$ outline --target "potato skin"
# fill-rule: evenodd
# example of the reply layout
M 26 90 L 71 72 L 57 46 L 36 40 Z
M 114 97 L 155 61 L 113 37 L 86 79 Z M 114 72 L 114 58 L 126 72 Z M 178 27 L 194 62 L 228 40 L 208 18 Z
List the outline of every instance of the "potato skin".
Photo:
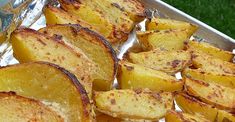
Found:
M 94 99 L 95 105 L 98 111 L 102 112 L 111 116 L 120 118 L 125 119 L 136 119 L 153 120 L 157 120 L 165 116 L 165 115 L 167 111 L 172 109 L 173 105 L 173 94 L 168 92 L 159 93 L 155 92 L 150 92 L 139 90 L 134 91 L 132 90 L 110 90 L 112 91 L 100 92 L 96 92 L 94 95 Z
M 11 38 L 13 50 L 13 54 L 19 62 L 24 63 L 22 62 L 41 61 L 45 61 L 49 62 L 54 63 L 69 70 L 71 72 L 75 74 L 78 79 L 82 82 L 82 84 L 90 95 L 91 97 L 91 92 L 93 76 L 95 71 L 97 67 L 95 66 L 93 61 L 88 58 L 81 50 L 71 45 L 66 44 L 63 40 L 57 38 L 57 39 L 48 36 L 31 29 L 24 28 L 20 28 L 16 30 L 11 34 Z
M 93 26 L 97 26 L 99 27 L 94 27 L 94 29 L 99 29 L 97 31 L 103 34 L 106 33 L 105 37 L 109 40 L 110 43 L 114 44 L 126 41 L 128 37 L 129 32 L 130 33 L 134 26 L 134 22 L 129 19 L 126 15 L 122 13 L 117 9 L 111 9 L 106 6 L 102 6 L 107 2 L 105 0 L 101 3 L 96 1 L 88 2 L 89 4 L 82 3 L 78 1 L 62 0 L 58 1 L 60 2 L 61 7 L 69 13 L 73 14 L 77 16 L 82 20 L 88 23 Z M 110 7 L 113 8 L 113 6 Z
M 210 122 L 210 121 L 201 116 L 192 115 L 187 113 L 172 111 L 168 111 L 166 115 L 166 122 Z
M 95 32 L 90 30 L 90 29 L 79 26 L 81 25 L 75 24 L 58 24 L 56 25 L 50 25 L 46 27 L 39 30 L 39 32 L 43 33 L 49 36 L 56 38 L 60 38 L 67 43 L 68 43 L 77 47 L 83 51 L 97 66 L 98 67 L 94 77 L 95 77 L 93 83 L 93 88 L 96 90 L 110 90 L 112 87 L 115 74 L 116 76 L 117 68 L 117 64 L 118 60 L 116 56 L 116 54 L 109 42 L 103 37 Z
M 80 121 L 89 122 L 93 121 L 93 116 L 91 112 L 91 107 L 89 99 L 87 93 L 83 87 L 77 79 L 75 75 L 72 74 L 68 71 L 61 67 L 57 65 L 46 62 L 31 62 L 27 63 L 12 65 L 0 68 L 0 75 L 1 73 L 0 82 L 0 91 L 13 91 L 22 96 L 49 102 L 50 103 L 57 103 L 60 111 L 61 107 L 63 109 L 63 113 L 67 120 L 74 122 Z
M 129 18 L 133 21 L 137 23 L 143 21 L 145 17 L 144 12 L 145 9 L 143 3 L 142 5 L 141 1 L 137 0 L 103 0 L 102 2 L 102 6 L 104 6 L 106 8 L 114 10 L 114 9 L 117 10 L 123 14 L 128 16 L 128 18 Z M 80 0 L 78 1 L 82 3 L 83 4 L 88 4 L 90 5 L 95 3 L 95 2 L 99 3 L 102 1 L 98 0 Z
M 179 93 L 181 94 L 177 94 L 175 98 L 176 103 L 180 108 L 182 111 L 188 113 L 192 114 L 196 115 L 194 114 L 199 114 L 203 116 L 207 119 L 213 122 L 215 121 L 218 113 L 218 110 L 212 106 L 208 104 L 202 102 L 193 97 L 190 96 L 185 93 Z
M 120 88 L 123 89 L 149 89 L 153 91 L 160 92 L 160 91 L 169 92 L 181 91 L 183 88 L 183 81 L 179 80 L 178 80 L 174 77 L 163 72 L 151 69 L 137 64 L 133 64 L 128 62 L 122 61 L 123 62 L 119 62 L 119 65 L 117 78 L 119 85 Z
M 151 51 L 138 53 L 129 53 L 127 57 L 128 60 L 133 63 L 142 65 L 146 67 L 152 68 L 152 69 L 161 71 L 169 74 L 172 75 L 183 70 L 185 68 L 191 65 L 191 56 L 190 52 L 185 51 L 181 50 L 173 51 L 164 51 L 157 49 Z
M 212 105 L 217 107 L 221 109 L 224 109 L 228 111 L 233 112 L 235 111 L 235 104 L 234 106 L 235 100 L 235 94 L 232 93 L 235 93 L 235 89 L 234 89 L 227 87 L 221 86 L 217 84 L 213 83 L 207 83 L 202 81 L 185 78 L 185 90 L 188 94 L 193 96 L 199 99 L 204 102 Z
M 181 94 L 176 95 L 175 99 L 177 104 L 181 109 L 182 110 L 187 113 L 194 114 L 198 115 L 199 114 L 203 116 L 207 119 L 213 122 L 215 121 L 218 122 L 224 122 L 222 121 L 227 120 L 233 121 L 235 120 L 235 116 L 228 112 L 223 110 L 218 109 L 213 106 L 202 102 L 197 99 L 190 96 L 184 93 L 179 93 Z
M 200 80 L 210 83 L 216 83 L 223 86 L 233 88 L 235 88 L 235 75 L 231 74 L 218 73 L 214 72 L 205 72 L 204 70 L 200 69 L 193 69 L 187 68 L 185 69 L 184 69 L 182 73 L 183 77 L 186 77 L 191 78 L 196 80 Z

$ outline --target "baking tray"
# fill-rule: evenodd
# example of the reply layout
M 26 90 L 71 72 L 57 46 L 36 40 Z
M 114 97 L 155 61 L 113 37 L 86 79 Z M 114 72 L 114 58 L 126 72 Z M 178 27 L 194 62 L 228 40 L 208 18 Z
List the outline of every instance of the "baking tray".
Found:
M 155 11 L 157 17 L 158 16 L 168 18 L 185 21 L 195 24 L 199 26 L 199 30 L 196 32 L 192 38 L 194 38 L 199 41 L 205 41 L 225 50 L 232 51 L 235 49 L 235 40 L 228 36 L 207 25 L 204 23 L 194 18 L 175 8 L 160 0 L 142 0 L 146 8 L 152 11 Z M 21 25 L 32 28 L 37 30 L 41 28 L 46 26 L 45 19 L 44 15 L 40 13 L 43 7 L 49 0 L 27 0 L 30 1 L 25 9 L 29 9 L 24 13 L 20 12 L 21 15 L 23 19 L 19 25 Z M 8 40 L 1 45 L 0 46 L 0 66 L 3 66 L 18 63 L 18 61 L 14 58 L 12 54 L 13 52 L 10 44 Z M 128 40 L 121 46 L 118 52 L 118 58 L 121 59 L 124 53 L 135 44 L 138 43 L 135 32 L 135 28 L 133 30 L 129 36 Z M 144 22 L 141 22 L 140 25 L 142 28 L 142 30 L 145 30 L 144 26 Z M 176 110 L 180 110 L 176 105 Z M 1 7 L 3 3 L 0 3 L 0 9 Z M 164 122 L 163 118 L 160 122 Z M 114 83 L 117 83 L 116 79 Z M 17 1 L 21 1 L 23 0 L 19 0 Z

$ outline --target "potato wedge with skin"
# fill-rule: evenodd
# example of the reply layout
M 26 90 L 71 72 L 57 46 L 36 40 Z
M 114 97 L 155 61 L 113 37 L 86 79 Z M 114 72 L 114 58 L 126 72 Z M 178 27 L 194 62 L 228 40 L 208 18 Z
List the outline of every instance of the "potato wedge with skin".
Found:
M 212 72 L 206 72 L 203 70 L 199 68 L 200 69 L 193 69 L 187 68 L 185 69 L 184 69 L 182 73 L 183 77 L 186 77 L 197 80 L 201 80 L 209 83 L 216 83 L 218 84 L 226 87 L 235 88 L 235 75 L 231 74 L 227 74 Z
M 235 100 L 235 89 L 234 89 L 227 87 L 222 86 L 217 84 L 202 82 L 204 81 L 195 80 L 187 78 L 185 78 L 185 89 L 188 94 L 193 96 L 199 99 L 204 102 L 215 106 L 219 108 L 228 110 L 229 111 L 234 112 L 235 110 L 235 104 L 234 106 Z
M 166 92 L 160 93 L 143 91 L 139 90 L 135 91 L 131 90 L 110 90 L 112 91 L 102 92 L 96 92 L 94 95 L 94 100 L 96 108 L 101 112 L 102 112 L 111 116 L 120 118 L 125 119 L 125 118 L 130 119 L 138 119 L 153 120 L 157 120 L 165 116 L 165 115 L 167 111 L 172 109 L 173 105 L 173 97 L 172 93 Z
M 115 52 L 107 41 L 107 40 L 102 37 L 94 32 L 86 28 L 84 28 L 78 25 L 51 25 L 53 26 L 48 26 L 39 30 L 39 32 L 41 32 L 47 35 L 52 36 L 56 38 L 60 38 L 68 43 L 69 43 L 81 49 L 97 66 L 97 71 L 94 76 L 93 86 L 95 90 L 110 90 L 113 84 L 115 73 L 116 75 L 117 63 L 117 58 Z
M 113 117 L 106 114 L 100 113 L 98 114 L 100 115 L 96 115 L 96 121 L 99 122 L 152 122 L 151 120 L 147 120 L 139 119 L 141 120 L 135 119 L 122 119 Z
M 45 16 L 46 20 L 46 24 L 50 25 L 59 24 L 78 24 L 78 22 L 81 26 L 86 27 L 90 29 L 92 29 L 92 26 L 89 24 L 83 21 L 78 17 L 76 17 L 76 16 L 69 13 L 64 10 L 63 10 L 60 8 L 49 5 L 47 5 L 43 8 L 43 12 Z
M 193 57 L 192 60 L 193 65 L 195 68 L 199 68 L 206 72 L 210 72 L 222 74 L 235 74 L 235 64 L 230 62 L 224 61 L 220 59 L 216 58 L 205 53 L 197 52 L 193 52 L 192 57 Z
M 23 28 L 21 28 L 16 30 L 11 34 L 11 38 L 13 50 L 13 54 L 19 62 L 24 63 L 22 62 L 39 61 L 47 61 L 61 66 L 67 69 L 73 73 L 80 79 L 82 84 L 90 95 L 91 95 L 92 83 L 93 79 L 92 77 L 96 71 L 96 67 L 92 61 L 80 50 L 77 48 L 73 48 L 73 47 L 66 44 L 62 40 L 58 39 L 55 39 L 31 29 Z
M 30 121 L 35 120 L 43 122 L 47 121 L 54 122 L 62 122 L 64 121 L 62 117 L 54 111 L 50 109 L 50 108 L 39 101 L 17 95 L 13 92 L 0 92 L 0 121 L 5 122 L 9 121 L 12 122 L 17 122 Z
M 194 41 L 189 41 L 189 43 L 187 45 L 187 50 L 194 52 L 195 52 L 199 51 L 210 55 L 216 58 L 218 58 L 225 61 L 231 62 L 234 56 L 235 55 L 231 52 L 220 49 L 210 44 L 205 42 L 200 42 L 196 41 L 192 40 Z
M 176 103 L 183 112 L 189 113 L 195 115 L 199 114 L 203 116 L 207 119 L 213 122 L 215 121 L 218 113 L 218 109 L 217 109 L 211 105 L 204 103 L 200 101 L 195 98 L 188 95 L 184 93 L 182 93 L 177 95 L 176 95 L 175 99 Z
M 163 72 L 155 70 L 139 65 L 126 62 L 125 63 L 124 61 L 119 63 L 118 75 L 117 78 L 119 86 L 122 89 L 143 89 L 147 88 L 153 91 L 160 92 L 160 91 L 171 92 L 180 91 L 183 89 L 183 85 L 184 83 L 180 80 L 178 80 L 174 77 Z
M 152 18 L 152 19 L 146 22 L 146 30 L 161 30 L 176 29 L 186 29 L 188 31 L 188 35 L 190 36 L 194 33 L 195 33 L 198 28 L 199 27 L 195 25 L 187 22 L 170 19 L 160 18 Z
M 215 121 L 220 122 L 235 122 L 235 115 L 234 115 L 222 110 L 220 110 L 218 111 L 217 120 Z
M 61 7 L 64 9 L 80 18 L 82 20 L 88 23 L 93 26 L 99 26 L 99 28 L 109 28 L 109 30 L 113 33 L 111 33 L 115 40 L 108 39 L 111 37 L 106 38 L 112 43 L 116 43 L 124 41 L 128 38 L 128 35 L 132 29 L 133 29 L 134 25 L 133 21 L 129 20 L 130 19 L 126 16 L 120 13 L 118 9 L 110 9 L 106 7 L 102 6 L 105 1 L 99 2 L 91 2 L 92 5 L 80 4 L 79 2 L 73 1 L 64 0 L 60 0 Z
M 85 27 L 91 29 L 91 30 L 96 32 L 105 37 L 110 42 L 114 42 L 118 40 L 115 36 L 114 34 L 115 34 L 112 26 L 110 25 L 108 25 L 103 22 L 100 21 L 103 21 L 98 19 L 98 20 L 92 24 L 86 22 L 82 20 L 77 16 L 59 8 L 48 5 L 44 8 L 44 14 L 46 19 L 46 23 L 49 24 L 79 24 L 83 27 Z M 104 24 L 105 26 L 101 25 Z M 94 20 L 93 18 L 92 20 Z
M 187 30 L 183 29 L 183 30 L 178 29 L 176 30 L 162 30 L 158 31 L 158 30 L 149 31 L 141 32 L 142 31 L 137 32 L 137 37 L 139 41 L 142 45 L 144 50 L 152 50 L 158 48 L 160 48 L 166 50 L 179 50 L 184 49 L 185 45 L 185 44 L 188 40 L 191 35 L 189 37 Z
M 155 70 L 159 70 L 165 72 L 169 74 L 174 74 L 180 71 L 181 71 L 189 65 L 190 65 L 191 61 L 191 55 L 189 52 L 181 50 L 173 51 L 168 51 L 152 50 L 152 51 L 136 53 L 129 53 L 127 58 L 128 58 L 130 62 L 137 64 L 143 65 L 143 66 L 151 68 Z
M 131 20 L 135 22 L 139 22 L 143 20 L 144 20 L 144 11 L 145 9 L 143 5 L 140 1 L 136 0 L 101 0 L 103 1 L 99 0 L 77 0 L 80 2 L 84 4 L 90 5 L 94 5 L 94 3 L 94 2 L 100 4 L 98 3 L 103 3 L 100 6 L 100 7 L 113 9 L 116 8 L 115 10 L 112 11 L 117 11 L 116 9 L 118 9 L 120 14 L 120 12 L 123 14 L 127 15 Z M 93 3 L 91 3 L 92 1 Z M 110 10 L 109 11 L 110 13 Z
M 192 115 L 187 113 L 172 111 L 168 111 L 170 112 L 167 112 L 165 120 L 167 121 L 165 122 L 210 122 L 210 121 L 206 119 L 201 116 Z
M 81 121 L 87 122 L 91 122 L 93 119 L 91 111 L 91 106 L 89 102 L 89 99 L 86 92 L 75 76 L 64 69 L 54 64 L 43 62 L 33 62 L 31 63 L 27 63 L 14 65 L 0 68 L 0 91 L 6 91 L 4 92 L 14 91 L 19 95 L 25 97 L 34 99 L 39 100 L 48 105 L 61 115 L 64 120 L 75 122 Z
M 111 116 L 104 114 L 100 113 L 100 114 L 96 116 L 96 121 L 99 122 L 123 122 L 121 119 L 117 118 L 115 118 Z
M 177 95 L 176 95 L 175 99 L 177 104 L 180 108 L 183 111 L 187 113 L 194 114 L 199 114 L 203 116 L 207 119 L 213 122 L 223 122 L 223 120 L 229 120 L 233 122 L 235 120 L 235 116 L 230 113 L 227 112 L 223 110 L 220 110 L 211 105 L 204 103 L 184 93 L 182 93 Z

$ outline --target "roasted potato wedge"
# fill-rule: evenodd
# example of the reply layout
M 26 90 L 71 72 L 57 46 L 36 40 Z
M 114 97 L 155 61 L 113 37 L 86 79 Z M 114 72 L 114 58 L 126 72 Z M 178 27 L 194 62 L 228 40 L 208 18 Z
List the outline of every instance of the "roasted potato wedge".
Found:
M 93 86 L 95 90 L 110 90 L 112 87 L 114 79 L 115 73 L 116 75 L 117 63 L 117 58 L 115 52 L 107 41 L 107 40 L 102 37 L 94 32 L 86 28 L 84 28 L 78 25 L 51 25 L 53 26 L 48 26 L 39 30 L 39 32 L 41 32 L 47 35 L 52 36 L 56 38 L 60 38 L 68 43 L 73 45 L 79 48 L 96 64 L 98 68 L 96 73 L 95 74 L 94 79 Z
M 142 65 L 153 69 L 158 70 L 165 72 L 169 74 L 174 74 L 180 71 L 181 71 L 188 66 L 191 62 L 191 55 L 189 52 L 181 50 L 173 51 L 168 51 L 152 50 L 152 51 L 137 53 L 129 53 L 127 57 L 129 60 L 129 61 L 133 63 Z
M 85 27 L 91 29 L 93 28 L 91 25 L 82 20 L 78 17 L 65 11 L 60 8 L 49 5 L 46 5 L 43 10 L 43 12 L 45 16 L 46 20 L 46 24 L 48 25 L 59 24 L 78 24 L 78 23 L 83 27 Z M 92 29 L 94 30 L 96 29 Z
M 219 108 L 228 110 L 229 111 L 234 112 L 235 110 L 235 104 L 234 106 L 235 100 L 235 89 L 234 89 L 227 87 L 222 86 L 217 84 L 202 82 L 204 81 L 195 80 L 187 78 L 185 78 L 185 89 L 188 94 L 194 96 L 199 99 L 206 103 L 213 105 Z
M 231 52 L 223 50 L 211 45 L 211 44 L 204 42 L 193 41 L 189 41 L 189 43 L 187 45 L 188 50 L 194 52 L 195 52 L 199 51 L 210 55 L 216 58 L 218 58 L 225 61 L 232 61 L 232 60 L 234 56 L 235 55 Z
M 92 76 L 96 70 L 96 66 L 95 66 L 93 61 L 88 58 L 82 51 L 77 48 L 73 48 L 72 46 L 68 45 L 63 41 L 59 39 L 52 38 L 44 34 L 37 32 L 37 31 L 25 28 L 21 28 L 16 30 L 11 34 L 11 38 L 13 50 L 14 57 L 22 63 L 24 62 L 37 61 L 46 61 L 54 63 L 63 67 L 67 69 L 73 73 L 80 79 L 82 84 L 91 96 L 92 82 L 93 81 Z
M 192 115 L 187 113 L 172 111 L 168 111 L 170 112 L 167 112 L 165 120 L 167 121 L 165 122 L 210 122 L 210 121 L 206 119 L 201 116 Z
M 204 103 L 186 94 L 182 93 L 177 95 L 175 99 L 177 104 L 184 112 L 192 114 L 197 115 L 199 114 L 203 116 L 207 119 L 213 122 L 223 122 L 223 120 L 229 120 L 233 122 L 234 120 L 235 122 L 235 116 L 234 116 L 230 113 L 227 112 L 223 110 L 220 110 L 211 105 Z
M 195 52 L 193 52 L 192 61 L 193 65 L 195 68 L 199 68 L 206 72 L 212 72 L 222 74 L 235 74 L 235 64 L 230 62 L 224 61 L 220 59 L 216 58 L 205 53 Z
M 220 122 L 235 122 L 235 115 L 233 114 L 231 114 L 225 111 L 220 110 L 218 111 L 217 120 L 215 121 Z
M 139 22 L 143 20 L 145 16 L 144 15 L 144 10 L 145 10 L 143 5 L 140 1 L 136 0 L 101 0 L 78 0 L 78 1 L 84 4 L 91 5 L 98 7 L 97 6 L 104 9 L 106 8 L 110 8 L 104 11 L 107 11 L 107 14 L 116 14 L 117 11 L 120 14 L 124 14 L 128 16 L 131 20 L 135 22 Z M 113 11 L 110 11 L 111 10 Z
M 46 19 L 46 23 L 49 24 L 79 24 L 83 27 L 89 28 L 90 29 L 98 33 L 103 36 L 107 39 L 112 42 L 117 41 L 117 40 L 114 34 L 113 27 L 111 25 L 105 24 L 105 26 L 102 26 L 100 23 L 104 24 L 105 23 L 98 19 L 97 22 L 96 22 L 92 24 L 86 22 L 82 20 L 77 16 L 59 8 L 48 5 L 44 8 L 44 14 Z
M 167 50 L 180 50 L 185 48 L 185 44 L 188 40 L 191 35 L 188 35 L 188 31 L 185 29 L 182 30 L 178 29 L 176 30 L 162 30 L 158 31 L 158 30 L 149 31 L 141 32 L 142 31 L 137 32 L 137 37 L 139 41 L 142 45 L 144 50 L 149 51 L 147 50 L 152 50 L 158 48 L 164 49 Z
M 119 86 L 122 89 L 143 89 L 147 88 L 153 91 L 158 91 L 158 92 L 162 91 L 169 92 L 181 91 L 183 89 L 183 85 L 184 83 L 180 80 L 178 80 L 174 77 L 163 72 L 155 70 L 139 65 L 126 62 L 125 63 L 124 61 L 119 63 L 118 75 L 117 78 Z
M 74 14 L 82 20 L 88 23 L 93 26 L 99 26 L 99 28 L 109 28 L 109 30 L 113 33 L 111 33 L 115 40 L 110 40 L 109 38 L 113 38 L 108 36 L 108 40 L 112 43 L 123 42 L 121 41 L 126 41 L 128 35 L 133 28 L 134 26 L 134 22 L 130 20 L 127 16 L 120 11 L 120 10 L 113 6 L 108 4 L 107 1 L 93 1 L 88 4 L 81 4 L 80 2 L 74 1 L 63 0 L 59 0 L 62 8 L 70 13 Z M 109 5 L 110 8 L 104 5 Z
M 72 122 L 76 122 L 80 121 L 85 122 L 89 122 L 93 120 L 91 110 L 91 106 L 89 102 L 89 99 L 86 92 L 75 76 L 64 69 L 54 64 L 43 62 L 36 62 L 32 63 L 28 63 L 20 64 L 0 68 L 0 92 L 4 91 L 5 92 L 13 91 L 14 92 L 21 96 L 41 101 L 52 107 L 55 111 L 60 113 L 61 117 L 68 121 Z
M 167 111 L 172 109 L 173 103 L 173 97 L 172 93 L 164 92 L 163 93 L 149 92 L 139 90 L 135 91 L 131 90 L 110 90 L 112 91 L 102 92 L 96 92 L 94 95 L 94 99 L 95 105 L 99 111 L 114 117 L 122 118 L 135 119 L 156 120 L 160 119 L 160 118 L 164 117 Z
M 207 119 L 213 122 L 215 122 L 218 112 L 218 109 L 217 109 L 211 105 L 204 103 L 200 101 L 195 98 L 188 95 L 184 93 L 183 93 L 176 95 L 175 99 L 176 103 L 183 112 L 189 113 L 194 115 L 198 115 L 198 114 L 203 116 Z
M 115 118 L 111 116 L 104 114 L 101 113 L 96 116 L 96 121 L 99 122 L 122 122 L 124 121 L 118 118 Z
M 198 28 L 199 27 L 195 25 L 187 22 L 174 20 L 170 19 L 160 18 L 155 18 L 155 17 L 150 20 L 146 22 L 146 30 L 161 30 L 176 29 L 186 29 L 188 31 L 188 35 L 193 35 L 191 34 L 195 33 Z
M 48 121 L 53 122 L 62 122 L 64 121 L 62 117 L 54 111 L 47 106 L 42 103 L 42 102 L 28 98 L 27 98 L 17 95 L 13 92 L 0 92 L 0 121 L 3 122 L 21 122 L 32 121 L 34 120 L 44 122 Z
M 231 74 L 218 73 L 214 72 L 205 72 L 204 70 L 200 69 L 193 69 L 187 68 L 185 69 L 184 69 L 182 73 L 183 77 L 188 77 L 192 79 L 205 81 L 206 82 L 212 83 L 216 83 L 223 86 L 233 88 L 235 88 L 235 75 Z

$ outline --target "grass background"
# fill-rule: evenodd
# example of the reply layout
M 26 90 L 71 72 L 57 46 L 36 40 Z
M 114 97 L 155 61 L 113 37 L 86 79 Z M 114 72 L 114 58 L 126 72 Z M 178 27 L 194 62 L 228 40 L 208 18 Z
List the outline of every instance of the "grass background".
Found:
M 235 39 L 235 0 L 163 0 L 167 3 L 177 8 L 194 17 L 209 25 L 218 30 Z

